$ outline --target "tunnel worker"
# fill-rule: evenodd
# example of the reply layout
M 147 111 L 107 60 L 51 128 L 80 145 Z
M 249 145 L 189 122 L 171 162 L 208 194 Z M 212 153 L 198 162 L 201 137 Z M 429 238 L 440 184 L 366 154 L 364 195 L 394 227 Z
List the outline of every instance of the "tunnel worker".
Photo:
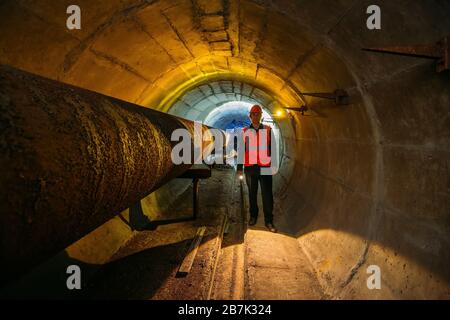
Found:
M 270 159 L 272 143 L 275 143 L 273 133 L 270 127 L 262 124 L 262 108 L 258 105 L 254 105 L 251 109 L 249 115 L 251 122 L 250 126 L 244 128 L 243 132 L 245 152 L 244 157 L 244 170 L 245 178 L 249 193 L 250 213 L 249 225 L 252 226 L 256 224 L 258 215 L 258 206 L 257 202 L 258 182 L 261 186 L 261 191 L 264 215 L 265 225 L 271 232 L 278 232 L 273 223 L 273 203 L 272 180 L 272 174 L 267 174 L 266 171 L 271 165 Z M 242 164 L 237 165 L 237 175 L 242 176 Z M 261 175 L 261 168 L 267 168 L 265 169 Z

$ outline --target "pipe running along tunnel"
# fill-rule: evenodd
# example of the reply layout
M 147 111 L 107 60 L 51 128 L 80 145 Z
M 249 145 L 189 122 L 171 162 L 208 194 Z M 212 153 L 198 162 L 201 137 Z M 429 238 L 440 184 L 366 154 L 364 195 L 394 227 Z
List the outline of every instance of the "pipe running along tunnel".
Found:
M 170 132 L 176 128 L 190 126 L 194 120 L 225 130 L 247 126 L 249 105 L 262 105 L 266 122 L 277 129 L 280 154 L 280 169 L 274 177 L 275 222 L 281 234 L 273 235 L 263 230 L 246 230 L 243 255 L 262 250 L 249 275 L 241 299 L 256 291 L 263 274 L 254 270 L 260 261 L 289 270 L 284 281 L 300 283 L 295 290 L 303 290 L 306 284 L 294 276 L 298 266 L 290 267 L 291 250 L 299 250 L 309 277 L 313 277 L 322 298 L 450 298 L 450 171 L 450 119 L 449 115 L 450 79 L 449 71 L 437 72 L 433 61 L 417 57 L 407 57 L 368 52 L 361 48 L 434 43 L 450 34 L 450 3 L 436 0 L 427 2 L 381 1 L 383 29 L 374 31 L 366 27 L 368 1 L 323 1 L 183 0 L 137 1 L 129 0 L 104 2 L 80 1 L 82 29 L 69 30 L 66 26 L 68 1 L 3 1 L 0 5 L 0 57 L 2 85 L 0 89 L 2 173 L 1 228 L 2 281 L 20 275 L 27 284 L 27 272 L 44 272 L 69 261 L 99 268 L 125 257 L 117 252 L 144 233 L 152 247 L 167 247 L 193 236 L 181 225 L 170 225 L 162 237 L 154 230 L 139 231 L 140 219 L 168 219 L 176 216 L 180 201 L 189 189 L 189 180 L 174 179 L 187 169 L 170 163 Z M 200 185 L 200 202 L 210 205 L 204 212 L 230 211 L 231 199 L 213 202 L 220 185 L 238 186 L 225 169 L 211 190 Z M 348 104 L 311 96 L 307 93 L 333 93 L 338 88 L 348 94 Z M 381 272 L 381 290 L 367 289 L 369 266 L 377 266 Z M 289 253 L 281 257 L 260 243 L 266 242 Z M 256 297 L 289 298 L 295 295 Z M 51 258 L 52 263 L 35 267 Z M 302 112 L 286 109 L 304 107 Z M 214 268 L 227 267 L 219 261 Z

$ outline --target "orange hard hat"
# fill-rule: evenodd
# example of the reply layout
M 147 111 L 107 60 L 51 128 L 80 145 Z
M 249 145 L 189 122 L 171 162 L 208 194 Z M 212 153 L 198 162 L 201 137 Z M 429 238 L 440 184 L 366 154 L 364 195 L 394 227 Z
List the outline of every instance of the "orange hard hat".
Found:
M 250 111 L 250 113 L 262 113 L 262 109 L 261 106 L 257 105 L 253 105 Z

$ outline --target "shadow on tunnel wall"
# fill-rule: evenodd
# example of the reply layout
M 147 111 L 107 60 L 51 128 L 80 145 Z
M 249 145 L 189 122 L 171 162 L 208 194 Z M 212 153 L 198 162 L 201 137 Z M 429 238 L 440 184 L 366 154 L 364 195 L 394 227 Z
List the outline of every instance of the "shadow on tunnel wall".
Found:
M 150 220 L 146 214 L 145 216 L 142 206 L 141 202 L 137 202 L 132 206 L 130 208 L 130 222 L 128 222 L 124 219 L 121 220 L 125 223 L 129 225 L 132 230 L 143 231 L 148 230 L 146 231 L 156 230 L 159 226 L 177 223 L 191 221 L 195 220 L 192 214 L 189 216 L 185 216 L 176 218 L 161 220 Z
M 98 272 L 89 283 L 84 291 L 82 298 L 86 299 L 151 299 L 169 276 L 173 274 L 183 259 L 186 249 L 193 240 L 189 239 L 172 244 L 165 245 L 143 250 L 128 256 L 121 258 L 109 263 L 102 267 L 101 272 Z
M 448 234 L 449 226 L 447 207 L 444 201 L 441 207 L 435 205 L 434 210 L 419 212 L 424 208 L 424 204 L 435 198 L 436 188 L 439 184 L 443 187 L 437 191 L 445 195 L 445 187 L 441 183 L 445 175 L 445 156 L 449 154 L 445 147 L 438 144 L 445 142 L 447 116 L 434 123 L 425 123 L 424 109 L 430 114 L 433 108 L 441 112 L 447 98 L 450 86 L 450 73 L 435 75 L 432 65 L 422 65 L 412 72 L 411 78 L 404 80 L 396 80 L 395 85 L 410 91 L 410 96 L 404 98 L 408 103 L 411 98 L 421 101 L 408 112 L 414 124 L 429 125 L 433 128 L 431 134 L 441 133 L 440 140 L 433 141 L 434 136 L 424 138 L 431 141 L 427 149 L 415 149 L 409 145 L 395 144 L 389 145 L 389 137 L 383 137 L 378 150 L 376 144 L 369 144 L 370 151 L 355 152 L 351 150 L 349 155 L 343 156 L 347 149 L 340 150 L 336 148 L 338 153 L 327 154 L 328 150 L 320 144 L 320 140 L 303 142 L 307 151 L 317 148 L 316 155 L 305 162 L 300 156 L 296 161 L 296 171 L 292 177 L 288 188 L 277 196 L 275 203 L 280 222 L 278 226 L 283 233 L 299 239 L 320 230 L 330 230 L 356 236 L 370 245 L 375 244 L 392 251 L 392 256 L 400 255 L 424 268 L 432 274 L 439 275 L 450 287 L 450 250 Z M 355 167 L 366 168 L 366 163 L 374 163 L 377 151 L 380 152 L 380 166 L 384 173 L 379 177 L 379 199 L 374 199 L 371 191 L 360 191 L 359 185 L 374 185 L 374 181 L 367 180 L 363 177 L 351 177 L 359 183 L 355 185 L 348 184 L 342 177 L 330 175 L 327 171 L 332 166 L 346 167 L 351 174 Z M 337 108 L 324 104 L 317 104 L 321 119 L 336 119 L 334 112 Z M 419 100 L 421 92 L 416 90 L 429 91 L 434 85 L 437 92 L 436 97 Z M 385 115 L 380 115 L 381 119 L 395 112 L 401 113 L 401 107 L 394 105 L 386 105 Z M 412 164 L 421 163 L 414 176 L 409 176 Z M 396 207 L 391 202 L 405 200 L 402 207 Z M 302 121 L 311 121 L 316 114 L 312 113 Z M 404 158 L 400 161 L 391 155 L 395 152 Z M 444 169 L 438 176 L 434 176 L 436 169 L 441 170 L 443 165 Z M 413 204 L 421 204 L 420 209 L 415 209 Z M 412 132 L 404 133 L 400 134 L 415 136 Z M 386 261 L 391 258 L 386 251 Z M 382 84 L 383 88 L 393 84 Z M 421 213 L 423 217 L 417 217 L 417 212 Z M 349 164 L 342 165 L 346 159 Z M 318 158 L 321 151 L 323 158 Z M 423 184 L 422 190 L 417 187 Z M 319 159 L 322 163 L 314 163 Z M 414 126 L 409 130 L 416 130 Z
M 0 298 L 8 300 L 25 299 L 60 299 L 64 300 L 93 299 L 151 299 L 167 278 L 174 273 L 187 253 L 187 249 L 193 239 L 188 239 L 177 243 L 149 248 L 118 259 L 104 265 L 93 265 L 69 257 L 65 251 L 38 267 L 18 281 L 0 290 Z M 79 266 L 81 270 L 81 290 L 68 290 L 66 283 L 70 275 L 66 273 L 67 267 L 71 265 Z
M 92 277 L 101 267 L 101 265 L 86 263 L 76 259 L 71 258 L 66 251 L 62 251 L 51 259 L 33 269 L 27 274 L 15 281 L 8 284 L 0 289 L 0 299 L 10 300 L 35 299 L 56 299 L 67 300 L 83 298 L 84 294 L 84 290 Z M 80 267 L 81 273 L 81 290 L 69 290 L 67 287 L 67 279 L 71 274 L 67 274 L 67 268 L 72 265 Z

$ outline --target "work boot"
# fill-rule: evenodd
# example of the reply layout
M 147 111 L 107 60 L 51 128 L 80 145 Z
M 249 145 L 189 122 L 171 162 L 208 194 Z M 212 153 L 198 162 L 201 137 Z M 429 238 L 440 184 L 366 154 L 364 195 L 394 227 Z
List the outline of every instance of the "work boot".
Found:
M 269 230 L 270 231 L 274 233 L 278 232 L 277 231 L 277 230 L 273 224 L 274 223 L 267 223 L 265 224 L 266 226 Z
M 254 217 L 250 217 L 249 224 L 250 226 L 254 226 L 256 224 L 257 220 L 258 219 Z

